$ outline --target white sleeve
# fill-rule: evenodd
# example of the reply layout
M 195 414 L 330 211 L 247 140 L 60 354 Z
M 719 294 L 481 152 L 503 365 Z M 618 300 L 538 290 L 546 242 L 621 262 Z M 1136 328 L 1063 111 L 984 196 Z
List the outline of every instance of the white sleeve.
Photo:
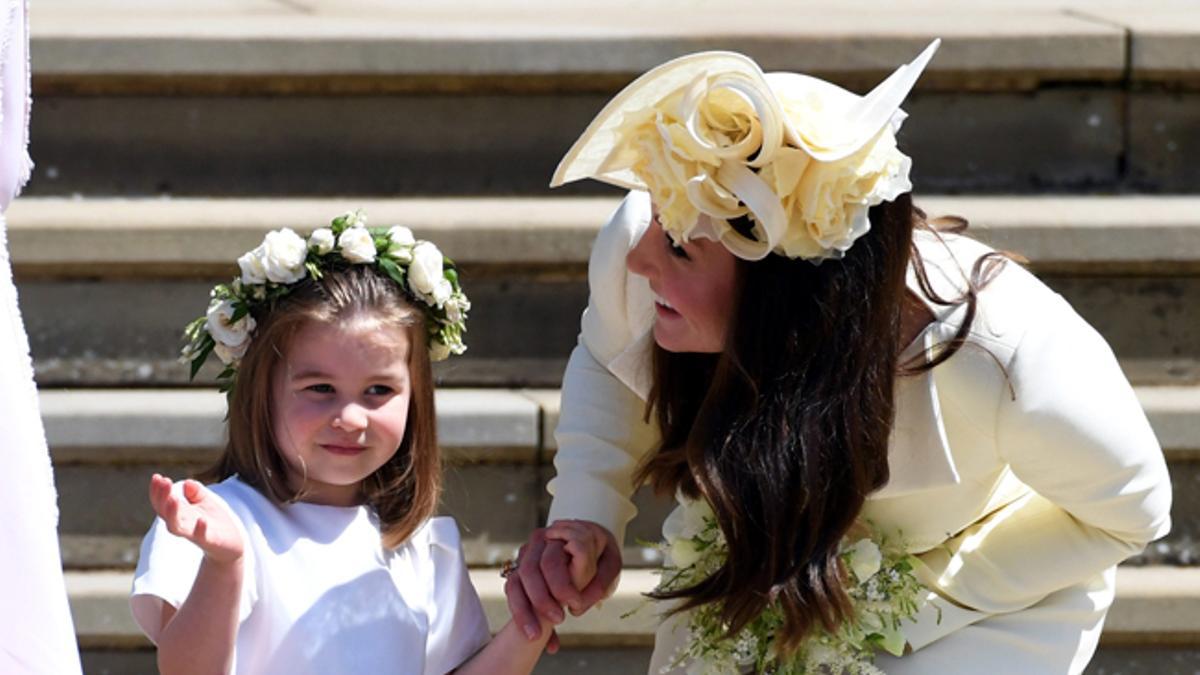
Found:
M 138 562 L 135 570 L 130 599 L 130 609 L 136 622 L 150 640 L 156 644 L 162 627 L 162 611 L 164 602 L 178 609 L 188 597 L 199 570 L 203 557 L 201 549 L 182 537 L 171 534 L 161 518 L 156 518 L 142 542 Z M 247 541 L 244 555 L 242 592 L 239 610 L 239 623 L 245 620 L 251 612 L 257 595 L 256 570 L 252 548 Z M 182 480 L 172 488 L 182 490 Z M 244 527 L 239 518 L 238 523 L 246 539 Z
M 491 640 L 488 622 L 478 595 L 470 579 L 462 548 L 459 530 L 453 518 L 437 516 L 428 523 L 427 559 L 417 561 L 424 574 L 434 577 L 426 612 L 430 618 L 429 631 L 426 643 L 425 675 L 443 675 L 457 668 Z
M 625 527 L 637 512 L 631 498 L 633 490 L 632 476 L 645 453 L 653 445 L 654 430 L 642 420 L 645 403 L 596 361 L 584 345 L 578 345 L 572 353 L 564 377 L 559 420 L 555 435 L 558 448 L 554 460 L 556 475 L 548 484 L 547 489 L 553 497 L 547 522 L 563 519 L 589 520 L 607 528 L 619 543 L 623 541 Z
M 1017 477 L 1037 493 L 997 512 L 953 539 L 949 546 L 921 556 L 938 590 L 966 606 L 992 613 L 1018 610 L 1030 606 L 1052 592 L 1083 581 L 1133 555 L 1170 529 L 1171 485 L 1162 451 L 1131 387 L 1106 342 L 1058 296 L 1048 293 L 1022 308 L 1030 322 L 1007 368 L 1015 395 L 1002 397 L 995 433 L 998 451 Z
M 650 217 L 649 197 L 644 192 L 631 192 L 597 236 L 589 263 L 589 304 L 583 315 L 580 339 L 569 360 L 563 380 L 559 420 L 555 434 L 557 449 L 554 459 L 557 474 L 546 487 L 553 497 L 548 521 L 571 518 L 593 521 L 609 529 L 622 542 L 625 526 L 637 512 L 630 498 L 633 491 L 632 476 L 642 457 L 653 444 L 655 431 L 643 421 L 645 401 L 606 367 L 641 338 L 652 322 L 653 308 L 646 282 L 629 274 L 625 262 L 626 255 L 645 231 Z M 635 368 L 632 377 L 649 377 Z

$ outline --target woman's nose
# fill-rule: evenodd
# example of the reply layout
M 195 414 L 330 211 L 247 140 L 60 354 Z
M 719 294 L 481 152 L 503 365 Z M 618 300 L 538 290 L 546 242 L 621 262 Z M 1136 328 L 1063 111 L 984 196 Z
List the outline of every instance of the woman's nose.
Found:
M 633 273 L 650 279 L 657 268 L 653 244 L 662 236 L 659 226 L 652 221 L 636 245 L 629 250 L 626 257 L 626 267 Z

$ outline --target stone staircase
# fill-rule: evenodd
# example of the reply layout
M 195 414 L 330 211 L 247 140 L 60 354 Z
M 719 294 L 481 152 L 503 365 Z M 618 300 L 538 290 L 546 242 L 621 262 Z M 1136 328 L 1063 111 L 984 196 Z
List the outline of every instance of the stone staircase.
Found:
M 1089 675 L 1193 673 L 1200 668 L 1200 496 L 1200 202 L 1198 156 L 1200 147 L 1200 20 L 1186 3 L 1070 2 L 1052 11 L 1031 0 L 983 1 L 964 11 L 939 0 L 912 0 L 870 12 L 757 0 L 732 16 L 713 0 L 678 4 L 450 0 L 431 8 L 410 3 L 244 1 L 139 6 L 125 1 L 42 0 L 33 7 L 35 179 L 9 212 L 11 247 L 60 494 L 60 533 L 72 607 L 87 673 L 153 673 L 153 652 L 128 616 L 126 598 L 138 543 L 152 516 L 144 494 L 150 472 L 185 475 L 216 457 L 224 403 L 206 370 L 193 385 L 177 361 L 180 327 L 203 311 L 208 287 L 235 274 L 234 259 L 276 227 L 310 228 L 350 208 L 365 208 L 374 224 L 404 222 L 459 261 L 473 305 L 466 356 L 437 366 L 439 429 L 449 463 L 444 507 L 463 527 L 474 578 L 494 626 L 507 618 L 495 568 L 545 516 L 561 375 L 586 299 L 586 262 L 591 239 L 619 199 L 610 190 L 585 184 L 551 195 L 544 187 L 559 156 L 609 96 L 635 75 L 673 55 L 710 47 L 744 50 L 770 69 L 805 69 L 861 91 L 937 35 L 946 42 L 909 104 L 902 142 L 916 160 L 917 201 L 929 213 L 966 215 L 976 236 L 1029 257 L 1033 269 L 1106 336 L 1130 377 L 1168 456 L 1176 491 L 1172 534 L 1120 569 L 1118 595 Z M 620 620 L 652 583 L 656 554 L 636 542 L 654 538 L 670 503 L 639 492 L 640 513 L 627 536 L 622 590 L 602 610 L 563 625 L 564 654 L 544 659 L 538 673 L 623 673 L 644 671 L 655 620 L 647 610 Z

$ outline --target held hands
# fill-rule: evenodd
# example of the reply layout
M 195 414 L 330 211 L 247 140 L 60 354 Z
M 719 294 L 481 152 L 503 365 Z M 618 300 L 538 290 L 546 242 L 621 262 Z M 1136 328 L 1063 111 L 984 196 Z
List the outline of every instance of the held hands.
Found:
M 151 505 L 165 523 L 169 532 L 190 541 L 201 549 L 209 560 L 216 563 L 235 563 L 243 557 L 244 545 L 241 534 L 232 514 L 211 492 L 195 480 L 183 480 L 181 495 L 172 491 L 173 481 L 156 473 L 150 480 L 149 493 Z
M 576 616 L 581 615 L 605 597 L 622 568 L 621 553 L 614 536 L 606 529 L 591 521 L 565 520 L 534 531 L 518 555 L 518 572 L 506 579 L 505 590 L 513 619 L 531 641 L 541 635 L 540 620 L 557 625 L 565 620 L 564 605 Z M 552 637 L 546 651 L 553 653 L 557 650 L 557 641 Z
M 563 550 L 569 557 L 568 569 L 572 584 L 576 590 L 583 591 L 596 576 L 598 567 L 598 561 L 605 548 L 607 530 L 589 521 L 571 520 L 558 520 L 545 530 L 545 536 L 547 540 L 563 542 Z M 572 606 L 572 613 L 578 615 L 583 612 Z

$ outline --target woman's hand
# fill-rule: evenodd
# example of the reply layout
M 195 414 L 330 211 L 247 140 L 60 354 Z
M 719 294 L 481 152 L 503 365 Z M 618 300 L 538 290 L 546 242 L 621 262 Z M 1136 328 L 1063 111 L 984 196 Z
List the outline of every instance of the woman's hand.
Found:
M 213 494 L 197 481 L 187 480 L 183 481 L 182 496 L 172 493 L 173 481 L 155 473 L 151 479 L 149 489 L 150 502 L 155 511 L 163 520 L 169 532 L 190 541 L 201 549 L 207 558 L 217 563 L 232 563 L 241 559 L 244 551 L 243 539 L 231 513 Z
M 622 567 L 621 551 L 612 533 L 591 521 L 558 521 L 549 528 L 538 528 L 519 551 L 517 572 L 506 579 L 505 590 L 512 619 L 532 641 L 540 635 L 539 618 L 556 625 L 565 621 L 564 604 L 576 616 L 581 615 L 606 596 Z M 572 582 L 573 571 L 582 579 L 594 568 L 590 581 L 580 590 Z M 546 650 L 552 653 L 557 650 L 557 639 L 552 637 Z

